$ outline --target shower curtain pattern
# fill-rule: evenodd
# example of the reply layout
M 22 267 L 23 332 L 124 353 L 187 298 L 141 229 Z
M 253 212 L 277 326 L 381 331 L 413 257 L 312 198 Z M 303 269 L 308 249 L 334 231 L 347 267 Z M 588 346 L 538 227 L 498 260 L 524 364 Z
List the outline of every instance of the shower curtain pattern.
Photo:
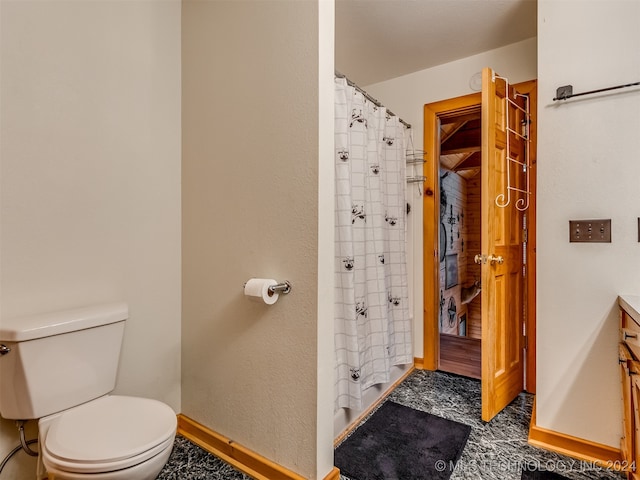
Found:
M 362 408 L 362 392 L 372 385 L 389 382 L 391 365 L 410 364 L 413 360 L 406 265 L 405 221 L 406 211 L 406 172 L 404 128 L 397 117 L 388 115 L 385 108 L 376 106 L 342 78 L 336 78 L 335 138 L 336 194 L 336 255 L 335 259 L 336 287 L 335 334 L 336 352 L 336 408 Z

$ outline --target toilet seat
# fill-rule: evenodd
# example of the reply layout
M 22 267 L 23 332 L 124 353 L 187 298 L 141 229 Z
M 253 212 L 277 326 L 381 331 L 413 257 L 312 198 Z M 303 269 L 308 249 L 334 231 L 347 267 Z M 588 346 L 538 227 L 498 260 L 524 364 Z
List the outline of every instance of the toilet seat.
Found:
M 125 469 L 143 462 L 157 455 L 171 446 L 174 440 L 177 422 L 176 415 L 170 407 L 158 401 L 145 398 L 118 396 L 102 397 L 61 413 L 52 422 L 48 429 L 43 447 L 43 459 L 46 466 L 64 471 L 78 473 L 98 473 Z

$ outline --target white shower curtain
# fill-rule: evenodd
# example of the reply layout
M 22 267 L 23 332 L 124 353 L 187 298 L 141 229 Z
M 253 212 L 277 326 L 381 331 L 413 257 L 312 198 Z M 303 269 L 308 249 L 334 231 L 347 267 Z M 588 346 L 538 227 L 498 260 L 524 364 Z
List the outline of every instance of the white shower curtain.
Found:
M 406 188 L 405 129 L 396 116 L 389 115 L 384 107 L 376 106 L 342 78 L 336 78 L 335 114 L 336 218 L 336 255 L 335 260 L 336 282 L 335 333 L 336 357 L 336 408 L 362 409 L 362 392 L 372 385 L 390 381 L 390 366 L 413 362 L 411 327 L 409 312 L 406 261 L 406 205 L 405 192 Z

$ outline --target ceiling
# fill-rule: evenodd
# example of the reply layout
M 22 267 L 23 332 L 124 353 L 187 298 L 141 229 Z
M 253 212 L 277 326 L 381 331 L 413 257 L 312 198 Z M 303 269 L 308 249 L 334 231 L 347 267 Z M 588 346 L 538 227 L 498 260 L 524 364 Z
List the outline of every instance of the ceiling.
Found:
M 474 177 L 480 172 L 481 164 L 481 116 L 480 105 L 478 108 L 468 113 L 440 118 L 440 164 L 444 169 L 455 172 L 467 179 Z
M 337 70 L 362 87 L 477 54 L 536 36 L 537 28 L 537 0 L 336 0 L 335 43 L 335 64 Z

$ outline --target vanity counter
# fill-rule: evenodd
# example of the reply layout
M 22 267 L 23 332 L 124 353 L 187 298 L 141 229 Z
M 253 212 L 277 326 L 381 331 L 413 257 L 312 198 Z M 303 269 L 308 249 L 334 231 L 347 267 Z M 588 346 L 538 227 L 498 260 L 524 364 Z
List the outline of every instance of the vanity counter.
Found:
M 640 324 L 640 295 L 620 295 L 618 298 L 618 303 L 622 310 L 624 310 L 636 323 Z
M 640 408 L 640 296 L 630 295 L 622 295 L 617 298 L 620 311 L 620 342 L 618 346 L 618 362 L 620 370 L 622 391 L 623 425 L 623 435 L 621 439 L 620 449 L 623 462 L 623 469 L 627 474 L 628 480 L 640 480 L 640 418 L 638 414 Z

